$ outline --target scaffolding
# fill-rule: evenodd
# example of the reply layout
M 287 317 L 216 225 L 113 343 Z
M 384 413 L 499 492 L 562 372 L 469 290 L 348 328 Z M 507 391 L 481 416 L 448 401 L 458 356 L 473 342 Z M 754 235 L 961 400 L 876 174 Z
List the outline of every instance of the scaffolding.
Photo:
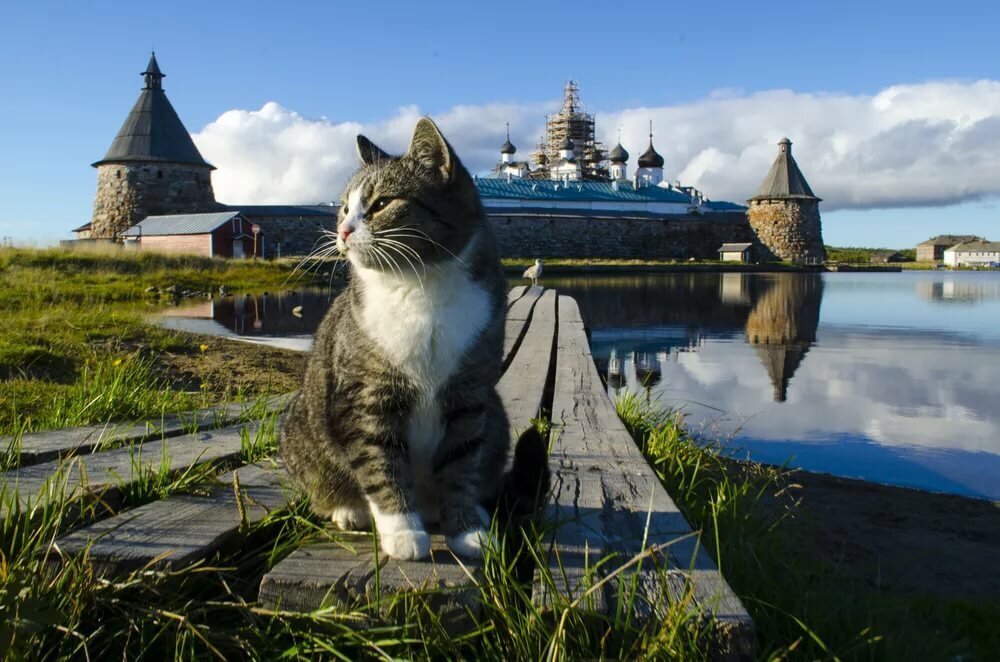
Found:
M 574 157 L 580 165 L 584 179 L 600 179 L 607 180 L 609 176 L 606 160 L 606 151 L 603 145 L 595 140 L 595 121 L 593 115 L 585 112 L 580 102 L 578 84 L 570 79 L 565 86 L 563 105 L 557 113 L 546 117 L 546 135 L 537 145 L 531 159 L 537 167 L 532 176 L 543 178 L 550 178 L 549 167 L 559 163 L 561 159 L 559 145 L 568 137 L 574 143 Z

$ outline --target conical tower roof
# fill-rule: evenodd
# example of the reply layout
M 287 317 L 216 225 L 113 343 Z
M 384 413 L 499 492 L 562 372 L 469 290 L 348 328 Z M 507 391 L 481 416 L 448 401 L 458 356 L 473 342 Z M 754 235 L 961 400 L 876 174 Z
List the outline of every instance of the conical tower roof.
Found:
M 771 168 L 758 190 L 751 200 L 782 199 L 794 198 L 820 200 L 812 191 L 792 155 L 791 150 L 791 141 L 787 138 L 783 138 L 778 142 L 779 150 L 778 155 Z
M 108 163 L 149 162 L 165 162 L 201 166 L 214 169 L 201 155 L 183 124 L 162 89 L 162 79 L 166 76 L 160 70 L 154 52 L 144 72 L 145 84 L 136 102 L 103 159 L 94 163 L 94 167 Z
M 775 402 L 786 402 L 788 389 L 790 380 L 798 368 L 809 349 L 809 343 L 788 343 L 775 345 L 769 344 L 758 344 L 754 347 L 769 376 L 773 389 L 773 398 Z

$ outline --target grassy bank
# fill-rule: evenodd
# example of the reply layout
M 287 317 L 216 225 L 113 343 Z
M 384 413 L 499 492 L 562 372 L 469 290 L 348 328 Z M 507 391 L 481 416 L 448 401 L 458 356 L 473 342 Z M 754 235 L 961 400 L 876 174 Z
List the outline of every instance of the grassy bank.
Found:
M 690 438 L 679 415 L 660 410 L 626 393 L 616 404 L 620 415 L 693 527 L 702 531 L 703 541 L 755 620 L 763 657 L 815 659 L 988 660 L 1000 649 L 1000 599 L 981 601 L 943 598 L 928 585 L 925 591 L 884 590 L 859 574 L 852 559 L 819 553 L 807 541 L 817 537 L 818 528 L 830 523 L 815 520 L 797 497 L 797 475 L 771 466 L 728 460 L 724 448 Z M 932 557 L 921 559 L 926 564 L 943 563 L 944 559 Z
M 638 628 L 625 612 L 604 618 L 591 609 L 589 596 L 609 582 L 592 580 L 589 591 L 572 599 L 560 597 L 552 575 L 540 574 L 554 596 L 554 610 L 543 614 L 531 602 L 531 575 L 522 573 L 520 560 L 542 555 L 541 532 L 512 530 L 500 535 L 507 544 L 491 547 L 485 555 L 483 575 L 474 590 L 483 609 L 476 627 L 458 637 L 427 601 L 384 595 L 303 614 L 266 609 L 253 602 L 263 574 L 294 548 L 305 543 L 339 540 L 301 504 L 273 513 L 247 532 L 247 541 L 217 562 L 168 572 L 144 570 L 108 582 L 97 577 L 85 557 L 57 564 L 50 546 L 60 534 L 78 523 L 65 500 L 28 513 L 19 509 L 9 495 L 0 495 L 0 508 L 8 514 L 0 523 L 0 645 L 11 657 L 103 659 L 110 657 L 165 659 L 386 659 L 429 658 L 454 659 L 706 659 L 711 649 L 704 625 L 693 621 L 682 602 L 670 607 L 647 627 Z M 145 477 L 139 486 L 126 489 L 126 505 L 135 506 L 155 498 L 204 489 L 209 472 L 190 471 L 180 478 L 156 471 Z M 274 425 L 263 427 L 260 437 L 245 442 L 245 459 L 267 462 L 275 449 Z
M 161 294 L 174 285 L 179 290 L 214 291 L 223 285 L 236 291 L 274 289 L 297 283 L 292 263 L 229 261 L 122 252 L 72 252 L 58 249 L 42 250 L 0 249 L 0 436 L 55 427 L 152 416 L 252 394 L 266 385 L 259 381 L 239 383 L 223 376 L 233 372 L 220 363 L 239 354 L 223 340 L 197 338 L 159 328 L 147 322 L 147 315 L 176 303 L 173 297 Z M 153 286 L 159 293 L 146 292 Z
M 305 613 L 269 610 L 253 602 L 262 575 L 302 543 L 339 540 L 299 502 L 251 527 L 246 542 L 213 563 L 169 571 L 144 570 L 108 582 L 96 576 L 85 558 L 54 564 L 50 543 L 77 522 L 63 500 L 34 512 L 23 512 L 4 494 L 0 507 L 9 509 L 0 526 L 0 648 L 13 657 L 203 659 L 389 659 L 412 658 L 473 659 L 709 659 L 711 647 L 710 634 L 677 603 L 659 619 L 640 629 L 623 614 L 601 618 L 585 598 L 557 598 L 553 612 L 543 614 L 532 604 L 527 576 L 519 570 L 518 558 L 542 557 L 541 532 L 502 534 L 508 545 L 487 550 L 483 578 L 475 589 L 483 610 L 477 627 L 458 637 L 426 601 L 382 596 Z M 884 594 L 859 582 L 843 568 L 809 557 L 800 541 L 804 531 L 787 476 L 775 468 L 727 461 L 717 449 L 693 443 L 679 419 L 625 396 L 616 405 L 655 468 L 754 617 L 760 641 L 760 659 L 990 659 L 997 646 L 997 608 Z M 125 491 L 127 507 L 173 494 L 202 491 L 212 480 L 210 471 L 193 471 L 179 477 L 156 471 Z M 244 459 L 267 462 L 275 450 L 275 425 L 246 440 Z M 552 576 L 543 573 L 540 580 L 556 588 Z M 615 558 L 606 570 L 630 561 Z M 591 590 L 602 585 L 591 579 Z

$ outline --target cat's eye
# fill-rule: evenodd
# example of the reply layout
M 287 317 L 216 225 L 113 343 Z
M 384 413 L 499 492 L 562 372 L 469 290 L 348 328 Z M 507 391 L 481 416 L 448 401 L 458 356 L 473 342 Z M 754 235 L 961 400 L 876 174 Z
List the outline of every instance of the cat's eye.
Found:
M 380 197 L 373 201 L 369 208 L 369 211 L 376 213 L 386 208 L 395 199 L 388 197 Z

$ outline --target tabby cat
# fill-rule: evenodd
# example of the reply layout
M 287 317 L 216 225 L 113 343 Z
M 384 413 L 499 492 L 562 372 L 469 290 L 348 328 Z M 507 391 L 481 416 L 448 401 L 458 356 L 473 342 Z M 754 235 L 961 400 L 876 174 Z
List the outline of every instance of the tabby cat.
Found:
M 501 495 L 509 446 L 509 424 L 494 386 L 500 376 L 506 303 L 506 287 L 495 243 L 474 182 L 434 123 L 425 117 L 417 123 L 408 151 L 402 157 L 391 157 L 362 135 L 356 141 L 363 164 L 344 190 L 335 245 L 348 258 L 352 272 L 348 287 L 334 302 L 320 326 L 299 395 L 286 418 L 281 435 L 281 453 L 290 472 L 310 496 L 313 509 L 343 529 L 367 529 L 374 519 L 382 552 L 399 559 L 417 559 L 429 554 L 428 525 L 439 525 L 453 551 L 467 557 L 479 554 L 487 538 L 488 515 L 482 505 L 492 506 Z M 508 484 L 525 484 L 521 463 L 545 464 L 544 444 L 533 430 L 520 440 Z M 534 476 L 548 470 L 535 465 Z

